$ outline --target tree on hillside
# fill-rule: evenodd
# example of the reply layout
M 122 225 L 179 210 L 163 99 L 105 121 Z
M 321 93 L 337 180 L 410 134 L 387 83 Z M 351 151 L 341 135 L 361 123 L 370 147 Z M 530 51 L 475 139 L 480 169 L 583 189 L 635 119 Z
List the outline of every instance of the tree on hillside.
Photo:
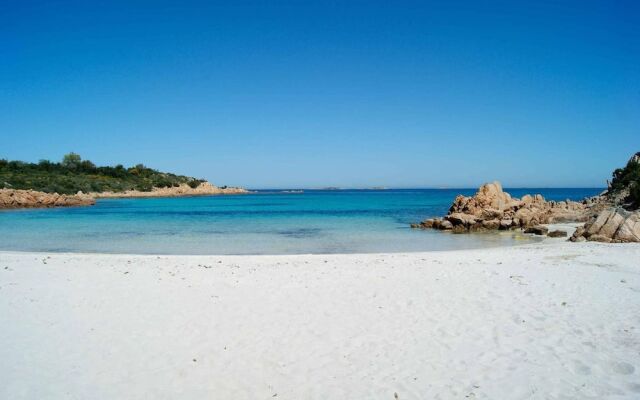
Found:
M 630 203 L 632 207 L 636 208 L 640 207 L 640 151 L 632 157 L 624 168 L 616 169 L 613 174 L 613 179 L 611 183 L 611 190 L 613 193 L 617 193 L 628 188 L 629 194 L 626 200 Z
M 72 152 L 65 155 L 64 156 L 62 162 L 62 166 L 65 168 L 75 170 L 73 169 L 77 169 L 80 164 L 82 160 L 80 155 L 76 153 Z
M 94 163 L 88 160 L 83 160 L 79 154 L 72 152 L 64 156 L 61 162 L 51 162 L 47 160 L 41 160 L 37 163 L 29 163 L 0 159 L 0 188 L 30 189 L 42 191 L 49 193 L 72 194 L 78 191 L 89 192 L 100 192 L 107 191 L 120 192 L 135 189 L 145 191 L 149 191 L 156 187 L 176 187 L 182 184 L 188 184 L 193 187 L 197 187 L 201 181 L 190 177 L 160 172 L 141 164 L 126 169 L 123 165 L 97 167 Z

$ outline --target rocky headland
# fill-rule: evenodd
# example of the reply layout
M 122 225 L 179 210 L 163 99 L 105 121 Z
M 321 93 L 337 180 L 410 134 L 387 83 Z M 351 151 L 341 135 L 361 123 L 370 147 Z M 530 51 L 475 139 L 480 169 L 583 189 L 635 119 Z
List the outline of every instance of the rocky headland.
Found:
M 37 191 L 29 190 L 0 189 L 0 209 L 33 208 L 67 207 L 72 206 L 86 206 L 95 204 L 95 199 L 91 196 L 80 193 L 72 195 L 53 193 L 46 193 Z
M 186 184 L 182 184 L 174 187 L 154 188 L 150 191 L 131 190 L 120 192 L 108 192 L 90 193 L 90 195 L 96 198 L 139 198 L 162 197 L 180 197 L 197 196 L 214 195 L 237 194 L 245 194 L 250 192 L 246 189 L 237 187 L 219 187 L 205 181 L 198 186 L 193 188 Z
M 48 193 L 32 190 L 0 189 L 0 209 L 35 208 L 68 207 L 73 206 L 87 206 L 94 205 L 97 198 L 138 198 L 161 197 L 180 197 L 214 195 L 242 194 L 250 192 L 245 189 L 236 187 L 218 187 L 206 181 L 194 188 L 186 184 L 168 188 L 154 188 L 150 191 L 142 191 L 132 190 L 120 192 L 103 192 L 68 194 Z
M 540 195 L 526 195 L 519 199 L 504 191 L 499 181 L 482 185 L 474 196 L 468 197 L 460 195 L 456 197 L 446 216 L 439 218 L 430 218 L 415 224 L 411 224 L 411 228 L 435 229 L 460 233 L 480 231 L 520 229 L 527 233 L 557 237 L 567 236 L 563 231 L 549 231 L 545 224 L 572 222 L 584 222 L 584 226 L 579 227 L 569 240 L 574 241 L 627 242 L 640 242 L 640 210 L 638 210 L 638 177 L 640 170 L 640 153 L 636 153 L 629 161 L 624 169 L 619 169 L 614 172 L 614 178 L 608 189 L 600 195 L 580 201 L 547 201 Z
M 248 191 L 239 187 L 216 186 L 202 179 L 160 171 L 148 167 L 143 164 L 138 164 L 127 168 L 120 164 L 113 166 L 99 166 L 75 153 L 67 153 L 59 163 L 41 159 L 37 164 L 23 161 L 0 159 L 0 189 L 3 189 L 0 200 L 0 208 L 25 208 L 70 206 L 95 204 L 95 198 L 123 198 L 170 197 L 239 194 L 248 193 Z

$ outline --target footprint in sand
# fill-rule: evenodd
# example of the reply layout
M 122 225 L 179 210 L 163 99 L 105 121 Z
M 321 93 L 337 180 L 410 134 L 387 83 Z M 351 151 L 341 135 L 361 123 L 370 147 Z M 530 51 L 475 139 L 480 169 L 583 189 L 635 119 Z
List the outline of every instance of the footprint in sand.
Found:
M 628 386 L 631 391 L 636 393 L 640 393 L 640 383 L 632 383 Z
M 573 367 L 574 373 L 575 373 L 579 375 L 590 375 L 591 373 L 591 368 L 582 362 L 578 360 L 574 360 L 573 363 Z
M 624 362 L 616 362 L 612 363 L 612 370 L 617 373 L 620 374 L 624 375 L 628 375 L 632 374 L 635 370 L 634 366 L 628 363 Z
M 511 317 L 511 318 L 514 323 L 519 325 L 520 324 L 525 323 L 525 320 L 518 314 L 513 314 Z

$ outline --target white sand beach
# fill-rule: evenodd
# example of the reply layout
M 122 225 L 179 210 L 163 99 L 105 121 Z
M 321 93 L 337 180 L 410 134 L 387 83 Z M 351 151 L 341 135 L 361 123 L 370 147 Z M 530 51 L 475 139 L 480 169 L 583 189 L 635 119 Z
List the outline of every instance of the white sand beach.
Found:
M 551 239 L 541 243 L 508 248 L 403 254 L 271 256 L 143 256 L 27 253 L 0 252 L 0 399 L 541 399 L 640 399 L 640 246 L 569 242 Z

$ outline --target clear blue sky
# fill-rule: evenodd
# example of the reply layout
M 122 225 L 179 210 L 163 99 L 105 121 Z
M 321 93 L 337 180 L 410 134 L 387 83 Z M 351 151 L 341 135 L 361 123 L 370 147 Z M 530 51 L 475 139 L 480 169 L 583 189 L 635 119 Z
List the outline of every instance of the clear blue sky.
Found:
M 182 2 L 5 1 L 0 8 L 0 158 L 28 160 L 58 159 L 71 150 L 99 164 L 145 164 L 155 168 L 210 179 L 213 183 L 251 187 L 387 186 L 394 187 L 471 187 L 496 178 L 508 186 L 602 186 L 613 168 L 624 164 L 633 152 L 640 151 L 640 4 L 635 1 L 537 1 L 529 2 L 384 2 L 366 1 L 226 2 Z

